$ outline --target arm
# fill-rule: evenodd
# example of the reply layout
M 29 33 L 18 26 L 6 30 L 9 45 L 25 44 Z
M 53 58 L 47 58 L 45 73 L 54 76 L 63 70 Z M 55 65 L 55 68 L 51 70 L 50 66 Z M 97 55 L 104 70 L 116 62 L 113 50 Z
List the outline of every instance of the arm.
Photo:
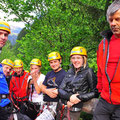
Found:
M 32 78 L 30 82 L 30 85 L 33 84 L 38 95 L 39 94 L 41 93 L 41 86 L 43 81 L 40 81 L 39 85 L 38 82 L 40 76 L 40 72 L 37 71 L 39 70 L 34 70 L 32 71 L 31 72 L 31 76 Z
M 42 84 L 41 89 L 42 87 L 42 91 L 45 95 L 46 93 L 49 97 L 54 98 L 56 98 L 58 94 L 56 93 L 55 92 L 56 88 L 49 88 L 48 90 L 46 86 Z
M 81 94 L 77 97 L 82 101 L 87 101 L 92 98 L 97 97 L 98 97 L 99 93 L 98 95 L 98 92 L 96 88 L 97 80 L 96 76 L 93 71 L 93 70 L 89 68 L 88 71 L 87 78 L 89 89 L 90 92 L 83 94 Z
M 101 91 L 102 90 L 102 73 L 101 72 L 100 66 L 99 66 L 101 61 L 103 61 L 101 60 L 102 58 L 100 58 L 100 55 L 102 56 L 103 53 L 102 52 L 101 53 L 99 52 L 100 50 L 98 49 L 98 51 L 97 51 L 97 66 L 98 66 L 98 71 L 97 71 L 97 79 L 99 80 L 97 81 L 97 88 L 100 94 Z M 99 55 L 99 54 L 101 54 Z M 100 45 L 101 45 L 101 44 Z
M 68 80 L 69 78 L 68 79 L 69 73 L 69 71 L 68 71 L 63 80 L 61 83 L 60 87 L 59 85 L 58 93 L 61 98 L 69 101 L 70 97 L 73 93 L 72 94 L 69 90 L 69 92 L 65 90 L 65 89 L 67 85 Z
M 37 80 L 32 80 L 35 82 L 33 82 L 35 89 L 38 95 L 39 94 L 42 92 L 41 89 L 42 83 L 43 81 L 40 82 L 38 86 Z
M 10 81 L 10 89 L 9 87 L 10 93 L 12 93 L 14 86 L 15 86 L 13 80 L 14 82 L 13 76 Z

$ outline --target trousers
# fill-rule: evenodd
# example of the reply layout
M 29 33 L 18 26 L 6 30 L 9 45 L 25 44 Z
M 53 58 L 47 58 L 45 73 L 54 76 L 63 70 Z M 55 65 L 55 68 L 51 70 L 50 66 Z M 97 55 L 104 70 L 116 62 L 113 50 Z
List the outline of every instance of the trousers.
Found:
M 101 97 L 97 105 L 93 114 L 93 120 L 120 120 L 120 105 L 114 105 L 109 103 L 102 98 Z

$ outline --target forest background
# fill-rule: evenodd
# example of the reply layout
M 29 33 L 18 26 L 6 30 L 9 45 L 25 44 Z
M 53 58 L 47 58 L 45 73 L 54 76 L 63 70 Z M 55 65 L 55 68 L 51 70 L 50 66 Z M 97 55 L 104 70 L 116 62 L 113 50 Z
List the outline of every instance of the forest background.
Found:
M 69 61 L 71 49 L 76 46 L 84 46 L 87 50 L 89 67 L 93 68 L 96 74 L 97 70 L 96 57 L 96 52 L 99 44 L 102 39 L 100 35 L 101 31 L 109 29 L 109 25 L 106 19 L 106 11 L 108 7 L 113 0 L 0 0 L 0 10 L 2 10 L 8 15 L 16 15 L 16 18 L 10 20 L 19 22 L 20 21 L 24 22 L 26 27 L 20 32 L 17 39 L 17 42 L 13 47 L 9 41 L 8 41 L 6 46 L 4 47 L 0 59 L 1 62 L 4 58 L 8 58 L 14 61 L 16 59 L 20 59 L 23 61 L 25 70 L 29 70 L 30 66 L 30 61 L 34 58 L 39 58 L 42 62 L 42 73 L 46 74 L 50 70 L 49 63 L 47 59 L 48 54 L 53 51 L 57 51 L 61 54 L 62 58 L 62 65 L 66 72 L 69 68 L 70 61 Z M 84 120 L 88 120 L 85 117 Z

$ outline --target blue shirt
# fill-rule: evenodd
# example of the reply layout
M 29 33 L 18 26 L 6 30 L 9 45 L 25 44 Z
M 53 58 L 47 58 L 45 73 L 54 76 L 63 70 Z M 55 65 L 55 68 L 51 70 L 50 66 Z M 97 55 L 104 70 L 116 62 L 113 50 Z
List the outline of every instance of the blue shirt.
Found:
M 53 88 L 58 88 L 62 81 L 66 73 L 65 70 L 61 69 L 60 71 L 56 72 L 52 71 L 47 73 L 47 74 L 43 83 L 43 85 L 44 85 L 48 88 L 46 89 Z M 44 101 L 51 102 L 58 102 L 59 98 L 58 96 L 55 98 L 50 98 L 48 95 L 44 94 Z
M 8 86 L 5 75 L 4 76 L 2 65 L 0 63 L 0 94 L 9 94 L 9 90 Z M 1 107 L 3 107 L 10 103 L 10 101 L 7 97 L 7 99 L 1 99 L 0 104 Z

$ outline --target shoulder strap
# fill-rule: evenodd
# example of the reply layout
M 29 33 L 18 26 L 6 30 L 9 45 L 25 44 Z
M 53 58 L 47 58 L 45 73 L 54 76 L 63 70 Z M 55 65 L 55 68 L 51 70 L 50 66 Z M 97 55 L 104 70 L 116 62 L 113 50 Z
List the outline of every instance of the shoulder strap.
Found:
M 25 79 L 28 75 L 28 74 L 27 72 L 22 82 L 21 89 L 22 87 Z

